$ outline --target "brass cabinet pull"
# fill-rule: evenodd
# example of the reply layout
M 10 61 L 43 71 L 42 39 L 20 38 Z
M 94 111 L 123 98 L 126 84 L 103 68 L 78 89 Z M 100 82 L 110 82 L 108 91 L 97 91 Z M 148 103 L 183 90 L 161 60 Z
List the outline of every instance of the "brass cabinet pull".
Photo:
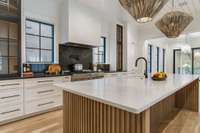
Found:
M 3 115 L 16 112 L 20 111 L 20 109 L 16 109 L 14 110 L 13 110 L 5 112 L 0 113 L 2 115 Z
M 53 101 L 49 102 L 40 104 L 38 104 L 38 108 L 39 107 L 47 105 L 52 104 L 55 102 Z
M 0 99 L 7 99 L 11 98 L 20 97 L 20 95 L 13 95 L 13 96 L 1 97 Z
M 48 93 L 49 92 L 53 92 L 55 90 L 45 90 L 47 91 L 42 91 L 36 92 L 39 94 Z

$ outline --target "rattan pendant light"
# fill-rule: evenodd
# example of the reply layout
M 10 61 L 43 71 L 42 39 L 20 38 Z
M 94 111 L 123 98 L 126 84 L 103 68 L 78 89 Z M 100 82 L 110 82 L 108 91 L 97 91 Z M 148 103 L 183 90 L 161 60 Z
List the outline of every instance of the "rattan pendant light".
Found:
M 174 0 L 172 2 L 173 11 L 169 12 L 163 16 L 160 20 L 155 23 L 157 24 L 155 24 L 158 29 L 162 32 L 169 38 L 175 38 L 179 36 L 185 29 L 193 20 L 193 17 L 187 13 L 180 11 L 175 11 L 174 8 Z
M 145 23 L 151 21 L 152 21 L 153 17 L 160 11 L 169 0 L 119 0 L 123 8 L 125 8 L 135 19 L 138 23 Z

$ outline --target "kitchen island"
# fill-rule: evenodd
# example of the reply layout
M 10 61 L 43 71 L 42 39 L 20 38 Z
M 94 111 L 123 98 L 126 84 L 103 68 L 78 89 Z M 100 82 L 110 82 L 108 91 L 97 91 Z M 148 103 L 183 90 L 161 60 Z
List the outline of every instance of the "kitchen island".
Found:
M 64 92 L 64 108 L 64 133 L 157 133 L 160 124 L 165 121 L 174 109 L 187 109 L 193 111 L 198 112 L 199 108 L 198 98 L 199 94 L 199 79 L 197 76 L 187 75 L 168 75 L 167 81 L 153 81 L 151 78 L 147 79 L 131 76 L 111 77 L 100 79 L 79 82 L 55 84 L 57 86 L 63 88 Z

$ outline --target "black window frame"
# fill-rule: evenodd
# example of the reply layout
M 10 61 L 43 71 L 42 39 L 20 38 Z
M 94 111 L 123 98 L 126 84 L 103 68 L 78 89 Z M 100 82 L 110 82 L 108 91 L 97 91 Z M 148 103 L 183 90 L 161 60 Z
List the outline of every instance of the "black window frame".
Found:
M 29 63 L 35 63 L 39 64 L 50 63 L 54 63 L 54 49 L 55 43 L 54 45 L 55 36 L 54 34 L 55 30 L 54 32 L 55 28 L 53 24 L 52 24 L 40 21 L 28 18 L 26 18 L 26 22 L 29 21 L 36 23 L 40 24 L 39 25 L 39 35 L 28 33 L 27 34 L 25 30 L 25 37 L 26 35 L 39 37 L 39 48 L 37 48 L 27 47 L 25 44 L 25 48 L 26 50 L 29 49 L 35 49 L 39 50 L 39 61 L 37 62 L 32 62 L 27 60 L 27 53 L 26 56 L 26 62 Z M 46 36 L 41 35 L 41 25 L 47 25 L 52 27 L 52 37 Z M 47 38 L 52 39 L 52 49 L 47 49 L 41 48 L 41 38 Z M 41 61 L 41 52 L 42 50 L 51 51 L 52 53 L 52 57 L 50 62 Z M 26 30 L 26 27 L 25 28 Z
M 150 69 L 149 69 L 150 70 L 149 73 L 152 73 L 152 57 L 154 56 L 152 55 L 153 53 L 152 50 L 153 50 L 153 46 L 151 44 L 148 44 L 148 53 L 150 48 L 150 57 L 149 58 L 150 59 L 149 62 L 150 62 L 150 66 L 149 67 Z M 149 56 L 149 55 L 146 55 Z M 149 53 L 148 54 L 149 54 Z
M 157 47 L 156 48 L 157 53 L 156 51 L 157 59 L 157 72 L 159 72 L 160 68 L 159 69 L 160 63 L 160 59 L 159 61 L 160 57 L 160 49 L 161 48 Z
M 163 63 L 163 72 L 165 72 L 165 61 L 166 53 L 166 49 L 163 48 L 162 53 L 163 51 L 163 61 L 162 59 Z
M 102 36 L 101 39 L 103 39 L 103 45 L 100 46 L 96 48 L 98 52 L 99 53 L 95 53 L 95 54 L 98 58 L 97 61 L 98 59 L 97 64 L 105 64 L 106 62 L 106 37 Z M 99 56 L 103 56 L 103 62 L 100 62 L 100 60 Z M 101 48 L 103 47 L 103 54 L 102 51 L 99 49 Z

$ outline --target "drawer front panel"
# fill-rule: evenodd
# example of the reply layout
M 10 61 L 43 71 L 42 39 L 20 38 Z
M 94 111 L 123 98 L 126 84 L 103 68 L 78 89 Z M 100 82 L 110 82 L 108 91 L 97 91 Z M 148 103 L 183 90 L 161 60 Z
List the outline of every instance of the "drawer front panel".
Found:
M 26 79 L 24 80 L 24 84 L 25 88 L 30 87 L 41 85 L 48 84 L 48 85 L 52 84 L 53 86 L 54 83 L 63 82 L 69 82 L 70 81 L 70 77 L 68 76 L 64 76 L 62 77 L 52 77 L 48 78 L 50 77 L 46 78 L 42 78 L 30 79 Z
M 0 90 L 4 89 L 8 89 L 19 88 L 23 88 L 23 80 L 8 80 L 10 81 L 7 80 L 5 81 L 0 81 Z
M 47 97 L 51 97 L 57 95 L 62 95 L 62 90 L 55 86 L 51 85 L 39 85 L 34 87 L 28 88 L 26 88 L 25 91 L 25 101 L 37 100 L 38 99 Z
M 0 93 L 0 104 L 6 104 L 6 102 L 12 102 L 13 101 L 18 102 L 22 102 L 23 100 L 23 89 L 21 88 L 18 88 L 14 89 L 9 89 L 1 90 Z
M 17 105 L 2 106 L 0 108 L 0 121 L 3 121 L 13 119 L 15 118 L 23 115 L 23 108 L 22 104 L 15 104 Z
M 47 110 L 53 108 L 57 107 L 62 105 L 62 100 L 61 96 L 57 96 L 55 97 L 44 99 L 37 100 L 30 102 L 26 102 L 25 109 L 25 113 L 28 114 L 34 113 Z

